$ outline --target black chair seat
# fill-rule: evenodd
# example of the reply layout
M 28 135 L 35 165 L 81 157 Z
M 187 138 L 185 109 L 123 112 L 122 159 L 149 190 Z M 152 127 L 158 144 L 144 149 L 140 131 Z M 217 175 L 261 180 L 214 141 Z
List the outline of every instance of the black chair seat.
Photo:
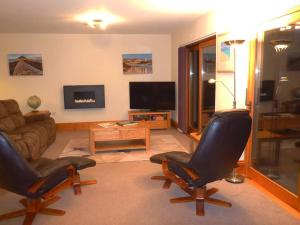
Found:
M 171 151 L 173 152 L 169 152 L 157 154 L 150 157 L 150 161 L 153 163 L 162 164 L 162 161 L 166 160 L 171 157 L 172 158 L 177 158 L 182 160 L 183 161 L 189 161 L 191 156 L 191 155 L 185 152 L 179 151 Z
M 39 173 L 41 178 L 44 178 L 56 172 L 61 171 L 65 171 L 68 166 L 70 166 L 71 163 L 67 161 L 59 161 L 46 158 L 40 158 L 30 162 L 31 167 Z
M 59 161 L 66 161 L 73 165 L 77 170 L 81 170 L 86 168 L 95 166 L 96 165 L 96 161 L 88 158 L 83 157 L 71 156 L 69 157 L 58 158 Z

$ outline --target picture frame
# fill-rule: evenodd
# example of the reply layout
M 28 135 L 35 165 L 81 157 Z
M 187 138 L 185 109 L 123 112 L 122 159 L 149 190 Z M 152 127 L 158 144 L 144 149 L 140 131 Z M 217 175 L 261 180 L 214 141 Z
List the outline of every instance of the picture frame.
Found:
M 227 34 L 222 34 L 217 36 L 217 40 L 216 53 L 217 61 L 216 68 L 217 72 L 221 72 L 230 73 L 234 72 L 234 55 L 233 51 L 231 47 L 225 44 L 226 43 L 224 42 L 229 40 L 229 35 Z
M 152 53 L 136 53 L 132 54 L 124 53 L 126 54 L 122 54 L 123 73 L 124 75 L 143 74 L 152 74 L 153 70 L 152 65 Z
M 43 70 L 42 55 L 40 54 L 30 54 L 27 53 L 23 54 L 8 54 L 9 75 L 12 76 L 42 76 L 43 74 Z

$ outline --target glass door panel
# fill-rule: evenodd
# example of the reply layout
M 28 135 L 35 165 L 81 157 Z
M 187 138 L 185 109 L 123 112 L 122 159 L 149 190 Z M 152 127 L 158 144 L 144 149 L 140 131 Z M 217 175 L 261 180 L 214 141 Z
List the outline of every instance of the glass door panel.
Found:
M 199 100 L 199 53 L 198 49 L 192 49 L 189 53 L 189 130 L 192 131 L 198 130 L 199 122 L 198 116 Z
M 208 83 L 209 78 L 210 79 L 215 79 L 216 77 L 216 48 L 215 44 L 210 46 L 204 47 L 201 50 L 201 63 L 202 67 L 201 71 L 202 79 L 202 93 L 201 122 L 201 131 L 207 125 L 215 110 L 215 83 L 213 84 Z
M 295 24 L 291 24 L 291 27 L 271 30 L 264 33 L 264 40 L 260 48 L 261 53 L 260 72 L 259 78 L 256 82 L 256 90 L 255 97 L 256 101 L 254 113 L 254 132 L 253 147 L 251 155 L 252 167 L 267 177 L 296 195 L 299 195 L 298 191 L 300 166 L 300 31 Z

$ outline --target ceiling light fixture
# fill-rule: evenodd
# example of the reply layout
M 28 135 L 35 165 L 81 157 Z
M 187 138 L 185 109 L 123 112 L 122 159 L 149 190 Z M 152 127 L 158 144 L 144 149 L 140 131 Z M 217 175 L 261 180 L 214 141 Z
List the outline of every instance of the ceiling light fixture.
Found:
M 92 28 L 101 28 L 99 29 L 105 30 L 107 26 L 107 24 L 101 19 L 94 19 L 91 21 L 87 22 L 87 26 L 88 25 Z
M 103 9 L 99 11 L 91 11 L 75 16 L 75 20 L 83 23 L 88 25 L 89 27 L 94 28 L 98 28 L 104 30 L 106 29 L 108 25 L 121 22 L 124 20 L 120 17 L 116 16 L 112 14 L 106 10 Z
M 278 53 L 282 52 L 288 48 L 291 42 L 292 41 L 286 40 L 274 40 L 270 41 L 270 42 L 273 46 L 276 52 Z

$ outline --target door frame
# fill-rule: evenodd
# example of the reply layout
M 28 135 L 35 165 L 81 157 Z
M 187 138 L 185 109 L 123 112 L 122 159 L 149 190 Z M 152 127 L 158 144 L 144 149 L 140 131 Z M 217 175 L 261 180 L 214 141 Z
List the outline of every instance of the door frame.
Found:
M 198 122 L 199 120 L 197 131 L 202 127 L 202 99 L 203 95 L 202 94 L 202 88 L 203 90 L 202 83 L 202 62 L 202 58 L 203 48 L 211 46 L 216 46 L 216 35 L 215 35 L 208 38 L 202 40 L 196 43 L 191 44 L 185 47 L 189 48 L 188 55 L 189 56 L 190 50 L 198 50 L 199 54 L 198 65 L 199 76 L 198 85 L 199 89 L 198 90 L 199 99 L 198 110 Z M 190 94 L 189 90 L 190 74 L 190 62 L 188 57 L 186 81 L 186 93 L 187 99 L 186 104 L 187 114 L 186 122 L 187 120 L 188 133 L 192 132 L 195 130 L 191 130 L 189 125 L 190 105 Z
M 265 188 L 268 191 L 281 200 L 297 210 L 300 211 L 300 173 L 298 179 L 298 196 L 272 180 L 261 173 L 251 166 L 252 162 L 251 160 L 251 156 L 253 145 L 253 137 L 255 134 L 253 128 L 246 148 L 245 155 L 245 172 L 246 176 Z M 255 108 L 257 104 L 257 94 L 255 95 L 257 91 L 256 84 L 260 79 L 260 70 L 262 62 L 262 56 L 263 32 L 259 32 L 256 39 L 250 42 L 250 52 L 249 56 L 250 60 L 249 67 L 249 73 L 246 102 L 250 107 L 250 113 L 252 118 L 255 118 Z M 286 25 L 300 21 L 300 9 L 296 9 L 287 14 L 277 18 L 264 24 L 264 31 L 277 28 L 279 23 L 283 27 L 283 20 L 286 24 Z M 274 23 L 276 25 L 274 28 Z

